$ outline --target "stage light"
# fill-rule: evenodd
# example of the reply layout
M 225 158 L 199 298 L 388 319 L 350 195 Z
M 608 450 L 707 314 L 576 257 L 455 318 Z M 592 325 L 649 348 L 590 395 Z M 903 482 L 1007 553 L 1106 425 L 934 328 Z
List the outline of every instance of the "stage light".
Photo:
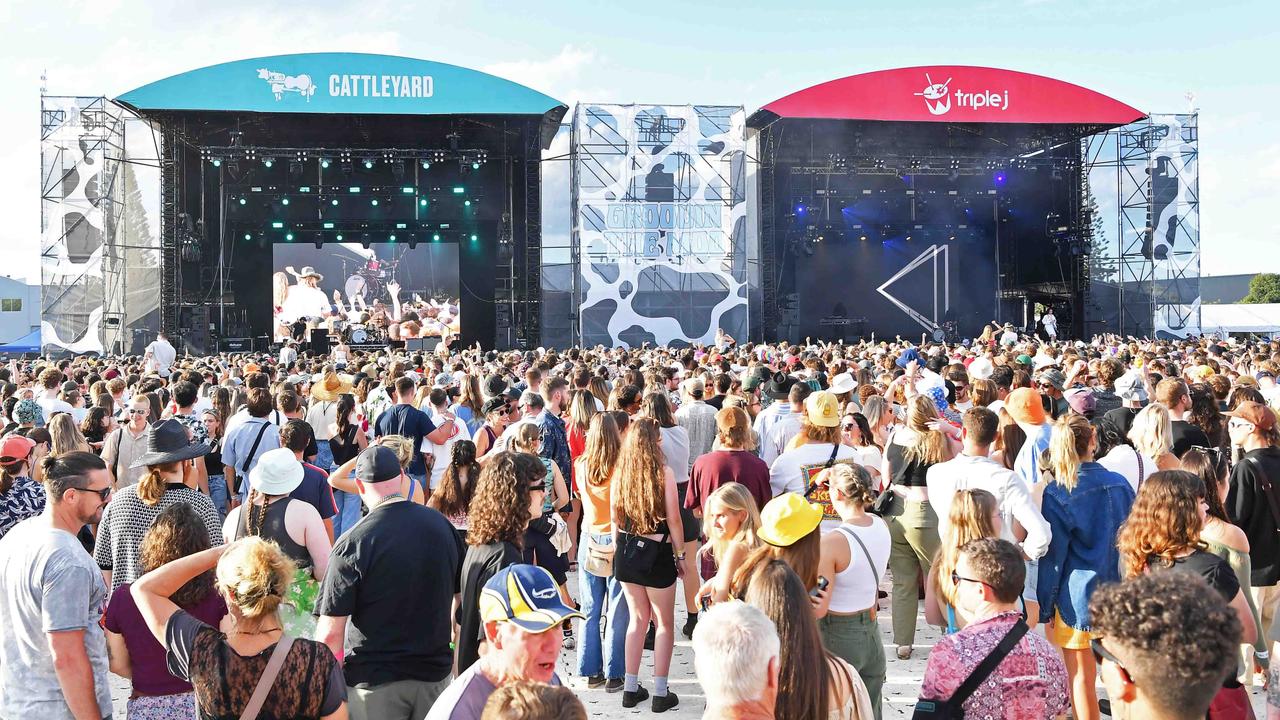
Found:
M 910 241 L 912 238 L 912 236 L 911 235 L 907 235 L 905 238 L 906 241 Z
M 370 201 L 372 206 L 378 206 L 379 202 L 377 198 L 374 198 Z
M 396 235 L 394 234 L 390 234 L 388 238 L 389 242 L 395 243 L 396 239 Z
M 428 201 L 425 197 L 419 200 L 419 202 L 420 206 L 425 207 L 428 205 Z
M 363 164 L 366 169 L 372 169 L 374 166 L 374 162 L 375 161 L 366 159 Z
M 397 228 L 395 229 L 407 229 L 407 224 L 405 223 L 397 223 L 395 227 Z
M 993 176 L 993 182 L 997 187 L 1001 187 L 1005 185 L 1007 181 L 1007 174 L 1003 171 L 997 171 Z
M 247 204 L 247 200 L 243 197 L 242 196 L 239 200 L 239 204 L 243 206 Z
M 279 221 L 275 221 L 271 223 L 273 229 L 283 229 L 284 223 Z
M 312 190 L 310 186 L 300 186 L 298 189 L 299 192 L 304 193 L 308 193 Z
M 212 160 L 212 163 L 214 167 L 220 167 L 221 163 L 220 159 L 216 158 Z
M 472 203 L 471 202 L 469 199 L 463 202 L 466 207 L 470 207 Z
M 322 158 L 320 162 L 321 168 L 326 169 L 330 166 L 330 162 L 328 159 Z
M 333 222 L 324 222 L 322 226 L 325 229 L 333 229 L 335 225 L 334 224 Z
M 265 167 L 270 168 L 273 166 L 273 158 L 264 158 L 263 163 Z
M 285 197 L 281 199 L 281 204 L 286 206 L 290 204 L 290 202 L 289 198 Z
M 480 167 L 480 163 L 478 162 L 473 162 L 471 166 L 473 170 L 478 170 Z
M 349 192 L 352 193 L 357 193 L 361 192 L 361 188 L 357 186 L 351 186 L 353 187 L 349 187 Z
M 866 235 L 861 235 L 860 238 L 861 241 L 865 241 L 868 239 Z
M 475 234 L 470 234 L 470 239 L 472 242 L 476 242 L 478 240 L 478 236 Z
M 335 237 L 337 241 L 341 242 L 342 240 L 343 242 L 343 235 L 338 233 Z
M 339 200 L 335 198 L 331 200 L 331 206 L 335 206 L 339 205 Z
M 243 237 L 245 239 L 244 240 L 248 241 L 252 239 L 252 235 L 249 233 L 245 233 Z
M 421 166 L 423 170 L 428 170 L 431 166 L 430 162 L 424 160 L 424 161 L 421 162 Z
M 294 235 L 291 233 L 287 233 L 285 237 L 287 241 L 291 241 L 294 239 Z
M 465 187 L 459 186 L 454 186 L 451 191 L 455 194 L 465 194 Z
M 440 236 L 439 233 L 435 233 L 432 238 L 433 240 L 438 242 L 440 240 Z
M 404 186 L 406 187 L 402 187 L 402 193 L 407 194 L 413 194 L 414 192 L 414 188 L 412 187 Z
M 805 206 L 802 204 L 798 204 L 796 207 L 796 213 L 802 215 L 806 212 Z

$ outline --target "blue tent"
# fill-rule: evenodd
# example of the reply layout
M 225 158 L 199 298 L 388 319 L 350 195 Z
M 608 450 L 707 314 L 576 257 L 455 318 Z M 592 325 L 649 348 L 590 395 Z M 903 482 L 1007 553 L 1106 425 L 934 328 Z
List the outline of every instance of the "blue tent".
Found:
M 37 329 L 22 337 L 11 342 L 0 345 L 0 353 L 9 353 L 13 354 L 28 353 L 39 353 L 41 349 L 41 331 Z

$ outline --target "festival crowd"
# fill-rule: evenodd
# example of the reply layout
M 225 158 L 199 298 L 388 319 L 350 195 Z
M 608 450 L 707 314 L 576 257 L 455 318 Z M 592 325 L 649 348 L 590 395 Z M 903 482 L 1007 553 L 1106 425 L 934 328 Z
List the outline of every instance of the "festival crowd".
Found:
M 1266 684 L 1268 717 L 1280 718 L 1280 676 L 1268 661 L 1280 632 L 1280 427 L 1280 343 L 1229 339 L 1036 338 L 994 325 L 970 343 L 737 344 L 722 332 L 706 347 L 400 351 L 255 354 L 180 357 L 163 333 L 142 356 L 9 360 L 0 380 L 0 719 L 111 718 L 111 673 L 131 681 L 126 717 L 228 719 L 529 720 L 586 718 L 576 687 L 615 692 L 619 708 L 667 712 L 682 702 L 670 686 L 675 639 L 690 638 L 707 719 L 880 720 L 888 668 L 915 655 L 918 617 L 945 633 L 929 652 L 915 718 L 1250 718 L 1249 687 Z M 876 615 L 890 611 L 893 647 L 886 653 Z M 556 671 L 562 653 L 572 654 L 570 678 Z

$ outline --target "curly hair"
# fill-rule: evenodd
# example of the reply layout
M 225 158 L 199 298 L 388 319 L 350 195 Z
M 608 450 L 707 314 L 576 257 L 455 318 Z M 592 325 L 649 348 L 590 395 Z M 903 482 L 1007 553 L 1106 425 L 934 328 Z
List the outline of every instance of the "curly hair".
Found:
M 1204 484 L 1199 476 L 1184 470 L 1169 470 L 1155 472 L 1141 484 L 1129 515 L 1118 531 L 1116 541 L 1120 552 L 1122 569 L 1128 577 L 1144 573 L 1155 558 L 1164 566 L 1172 566 L 1175 559 L 1198 547 L 1202 523 L 1199 513 L 1199 505 L 1205 494 Z
M 255 536 L 242 538 L 229 545 L 219 560 L 216 569 L 217 584 L 228 592 L 243 617 L 253 619 L 274 613 L 283 600 L 295 573 L 296 566 L 283 552 L 276 543 Z
M 614 502 L 623 517 L 629 521 L 628 531 L 637 534 L 652 534 L 666 518 L 664 501 L 665 459 L 659 443 L 659 421 L 649 417 L 638 417 L 633 422 L 623 441 L 617 463 L 617 470 L 614 480 Z
M 541 482 L 546 471 L 539 458 L 525 453 L 503 451 L 487 457 L 477 479 L 468 511 L 467 544 L 481 545 L 504 541 L 523 548 L 523 537 L 531 517 L 529 487 L 536 482 Z
M 390 449 L 396 454 L 398 462 L 402 468 L 407 468 L 412 462 L 415 449 L 412 438 L 400 435 L 385 435 L 375 441 L 375 445 L 386 447 Z
M 999 508 L 997 499 L 992 493 L 979 489 L 964 489 L 956 492 L 949 511 L 947 528 L 933 562 L 936 571 L 933 575 L 934 588 L 948 605 L 955 606 L 955 588 L 950 579 L 958 564 L 962 547 L 970 541 L 983 538 L 993 538 L 999 536 L 992 520 Z
M 1242 636 L 1242 626 L 1236 614 L 1201 576 L 1181 570 L 1166 570 L 1138 575 L 1122 582 L 1099 587 L 1088 603 L 1092 630 L 1122 662 L 1130 677 L 1152 704 L 1174 717 L 1203 717 L 1227 675 L 1235 671 L 1237 646 Z
M 175 560 L 201 552 L 211 547 L 207 530 L 201 518 L 188 503 L 180 502 L 167 508 L 159 514 L 141 541 L 139 558 L 142 573 L 147 573 Z M 204 599 L 214 588 L 214 572 L 209 570 L 190 580 L 169 598 L 182 608 L 191 608 Z

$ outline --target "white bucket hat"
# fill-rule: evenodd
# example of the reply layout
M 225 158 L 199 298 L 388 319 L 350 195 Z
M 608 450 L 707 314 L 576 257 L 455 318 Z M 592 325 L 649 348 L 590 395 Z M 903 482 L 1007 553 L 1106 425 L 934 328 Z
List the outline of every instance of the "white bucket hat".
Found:
M 304 476 L 304 468 L 291 449 L 279 448 L 263 453 L 249 476 L 251 487 L 264 495 L 272 496 L 289 494 L 301 484 Z

